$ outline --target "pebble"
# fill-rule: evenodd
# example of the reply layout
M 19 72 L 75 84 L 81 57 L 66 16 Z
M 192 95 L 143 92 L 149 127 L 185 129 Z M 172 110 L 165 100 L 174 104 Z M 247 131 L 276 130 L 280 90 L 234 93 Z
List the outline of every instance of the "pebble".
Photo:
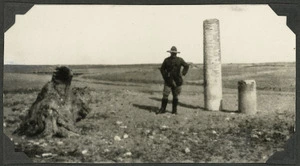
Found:
M 150 139 L 154 139 L 154 136 L 149 136 Z
M 58 141 L 57 143 L 58 145 L 62 145 L 63 143 L 63 141 Z
M 122 128 L 126 129 L 128 127 L 126 126 L 120 126 L 120 128 Z
M 6 123 L 4 121 L 3 126 L 3 127 L 7 127 Z
M 109 149 L 105 149 L 104 152 L 106 152 L 106 153 L 111 151 Z
M 265 138 L 266 141 L 271 141 L 271 138 Z
M 41 144 L 42 147 L 45 147 L 49 145 L 46 143 Z
M 169 127 L 165 125 L 161 126 L 161 129 L 168 129 Z
M 122 121 L 117 121 L 116 124 L 119 125 L 123 123 Z
M 259 138 L 259 136 L 255 134 L 251 135 L 252 138 Z
M 231 119 L 228 117 L 224 119 L 227 121 L 229 121 Z
M 118 156 L 117 161 L 122 162 L 123 160 L 120 156 L 119 158 Z
M 126 156 L 132 156 L 132 153 L 131 152 L 127 152 L 123 155 Z
M 116 141 L 120 141 L 122 139 L 118 136 L 115 136 L 114 139 Z
M 88 153 L 88 150 L 83 150 L 81 153 L 84 155 Z
M 217 134 L 217 133 L 214 129 L 212 132 L 213 134 Z
M 185 153 L 190 153 L 190 149 L 189 148 L 185 148 Z
M 33 145 L 40 145 L 40 143 L 38 142 L 33 142 Z
M 52 157 L 54 155 L 51 153 L 44 153 L 43 152 L 42 157 Z
M 149 129 L 144 132 L 147 134 L 149 134 L 151 131 Z
M 129 137 L 128 134 L 124 134 L 123 138 L 125 139 Z

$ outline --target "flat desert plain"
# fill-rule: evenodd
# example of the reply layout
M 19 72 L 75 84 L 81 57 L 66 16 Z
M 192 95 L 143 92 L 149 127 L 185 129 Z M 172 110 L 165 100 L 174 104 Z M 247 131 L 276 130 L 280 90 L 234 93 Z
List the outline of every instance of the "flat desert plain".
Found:
M 203 64 L 191 64 L 189 72 L 184 78 L 185 81 L 179 101 L 178 115 L 171 115 L 171 102 L 172 96 L 169 96 L 169 103 L 167 107 L 167 113 L 156 115 L 155 112 L 160 108 L 163 86 L 163 82 L 159 70 L 160 64 L 124 65 L 68 65 L 74 73 L 71 87 L 84 87 L 91 92 L 92 98 L 90 105 L 91 111 L 86 118 L 75 124 L 79 134 L 65 138 L 43 138 L 19 136 L 12 134 L 21 122 L 20 118 L 26 114 L 28 109 L 35 100 L 42 87 L 49 81 L 56 66 L 40 66 L 4 65 L 3 105 L 4 115 L 4 133 L 13 140 L 17 151 L 23 151 L 35 162 L 83 162 L 112 163 L 116 162 L 125 163 L 188 163 L 192 162 L 227 163 L 237 162 L 242 163 L 265 162 L 276 152 L 284 150 L 284 145 L 294 132 L 295 116 L 295 63 L 262 63 L 258 64 L 222 64 L 223 94 L 223 110 L 214 112 L 204 110 L 203 79 Z M 254 115 L 243 114 L 238 112 L 238 93 L 237 86 L 238 80 L 255 79 L 257 84 L 257 105 L 258 113 Z

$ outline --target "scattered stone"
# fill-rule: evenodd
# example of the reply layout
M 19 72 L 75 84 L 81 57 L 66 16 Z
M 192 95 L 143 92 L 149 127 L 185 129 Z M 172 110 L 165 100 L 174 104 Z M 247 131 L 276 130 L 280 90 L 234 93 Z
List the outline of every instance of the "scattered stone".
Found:
M 231 119 L 228 117 L 224 119 L 227 121 L 229 121 Z
M 193 135 L 197 135 L 199 133 L 195 133 L 194 131 Z
M 88 150 L 83 150 L 81 153 L 84 155 L 86 155 L 88 152 Z
M 40 143 L 38 142 L 33 142 L 33 145 L 40 145 Z
M 124 134 L 123 138 L 125 139 L 129 137 L 128 134 Z
M 149 136 L 150 139 L 154 139 L 154 136 L 150 135 L 152 136 Z
M 212 130 L 213 135 L 214 134 L 216 134 L 218 133 L 214 130 Z
M 169 128 L 168 126 L 164 125 L 162 127 L 161 125 L 161 130 L 165 130 Z
M 132 156 L 132 153 L 131 152 L 127 152 L 123 155 L 127 157 Z
M 126 126 L 120 126 L 120 128 L 126 129 L 128 127 Z
M 45 147 L 49 145 L 46 143 L 41 144 L 42 147 Z
M 42 157 L 52 157 L 54 155 L 51 153 L 44 153 L 43 152 Z
M 190 149 L 189 148 L 185 148 L 185 153 L 190 153 Z
M 122 139 L 118 136 L 115 136 L 114 139 L 116 141 L 120 141 Z
M 269 137 L 265 138 L 265 141 L 271 141 L 271 138 L 267 138 Z
M 183 132 L 179 132 L 183 135 L 186 133 L 182 131 Z
M 122 121 L 117 121 L 116 124 L 119 125 L 123 123 Z
M 35 155 L 35 157 L 40 158 L 42 157 L 39 155 Z
M 6 123 L 4 121 L 3 126 L 3 127 L 7 127 Z
M 147 134 L 148 134 L 152 131 L 148 129 L 144 132 Z
M 58 141 L 57 143 L 58 145 L 62 145 L 63 143 L 63 141 Z
M 110 150 L 108 149 L 104 149 L 105 154 L 106 153 L 110 152 Z
M 252 134 L 251 137 L 254 138 L 259 138 L 259 136 L 255 134 Z

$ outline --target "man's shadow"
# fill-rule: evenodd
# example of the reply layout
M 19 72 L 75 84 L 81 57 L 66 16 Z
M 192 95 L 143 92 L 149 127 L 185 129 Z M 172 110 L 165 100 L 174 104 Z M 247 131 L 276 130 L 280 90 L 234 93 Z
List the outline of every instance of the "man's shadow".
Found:
M 158 112 L 159 108 L 160 107 L 150 106 L 137 104 L 133 104 L 133 106 L 138 108 L 141 109 L 151 112 L 155 112 L 154 113 Z
M 141 109 L 151 112 L 155 112 L 154 113 L 158 112 L 160 108 L 156 106 L 150 106 L 137 104 L 133 104 L 133 106 L 138 108 Z M 207 110 L 203 109 L 205 108 L 200 106 L 195 106 L 187 104 L 181 103 L 183 102 L 178 102 L 178 104 L 179 106 L 188 108 L 193 109 L 199 109 L 205 111 Z M 161 99 L 160 98 L 150 97 L 150 99 L 160 102 L 161 102 Z M 168 104 L 172 104 L 172 100 L 170 100 L 169 99 Z M 167 109 L 166 112 L 169 112 Z

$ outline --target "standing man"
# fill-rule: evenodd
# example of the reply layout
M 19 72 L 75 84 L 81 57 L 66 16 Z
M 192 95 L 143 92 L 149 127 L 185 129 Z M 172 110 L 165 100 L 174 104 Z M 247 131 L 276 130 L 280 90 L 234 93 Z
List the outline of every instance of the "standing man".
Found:
M 166 108 L 168 101 L 168 97 L 170 93 L 171 91 L 173 96 L 172 109 L 172 114 L 177 114 L 177 111 L 178 97 L 181 91 L 181 86 L 183 83 L 182 75 L 184 76 L 188 73 L 189 66 L 182 58 L 178 57 L 177 58 L 177 53 L 180 53 L 175 46 L 172 46 L 171 50 L 167 51 L 171 54 L 168 58 L 165 59 L 160 69 L 164 82 L 163 96 L 162 100 L 161 107 L 158 113 L 164 113 L 166 112 Z M 181 66 L 183 66 L 184 67 L 181 73 Z

